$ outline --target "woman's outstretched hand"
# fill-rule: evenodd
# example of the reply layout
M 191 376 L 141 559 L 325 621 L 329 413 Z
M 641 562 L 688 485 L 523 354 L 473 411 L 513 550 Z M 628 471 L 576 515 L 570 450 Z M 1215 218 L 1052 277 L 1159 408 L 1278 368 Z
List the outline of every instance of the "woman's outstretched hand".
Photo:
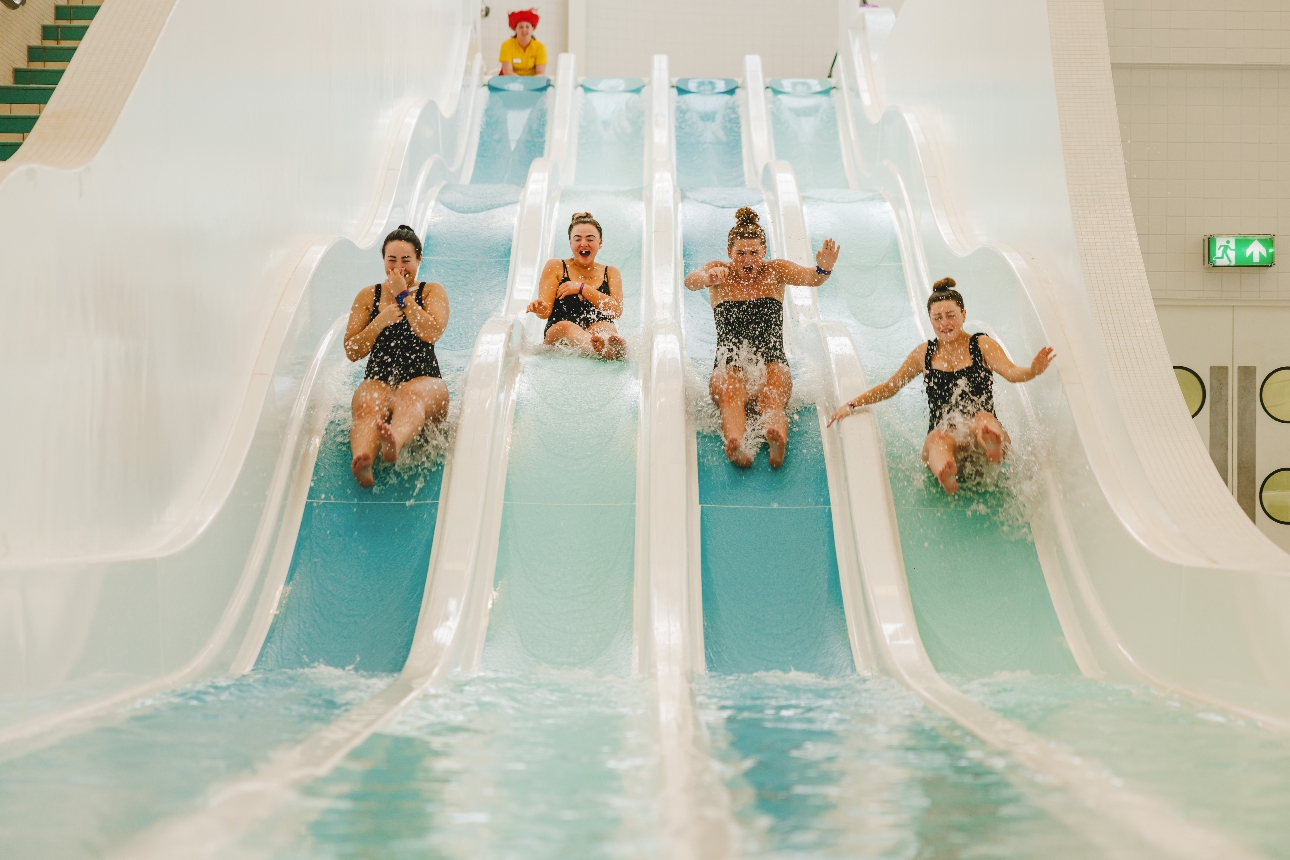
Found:
M 826 428 L 831 426 L 836 422 L 852 414 L 855 411 L 849 402 L 839 407 L 832 415 L 827 423 Z
M 821 250 L 816 255 L 817 266 L 826 271 L 832 271 L 840 252 L 840 246 L 831 238 L 825 240 Z
M 704 272 L 707 286 L 713 286 L 725 283 L 727 281 L 729 273 L 729 267 L 719 263 L 705 268 Z
M 552 308 L 550 304 L 540 299 L 536 299 L 527 306 L 527 312 L 532 313 L 542 318 L 546 318 L 550 315 Z
M 1043 347 L 1037 354 L 1032 362 L 1030 368 L 1032 372 L 1036 377 L 1042 374 L 1048 367 L 1056 354 L 1052 347 Z

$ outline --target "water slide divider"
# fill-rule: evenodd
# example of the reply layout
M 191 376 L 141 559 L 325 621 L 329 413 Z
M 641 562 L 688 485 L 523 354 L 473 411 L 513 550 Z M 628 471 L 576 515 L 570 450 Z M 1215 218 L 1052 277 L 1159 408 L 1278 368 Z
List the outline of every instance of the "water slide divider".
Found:
M 563 157 L 576 146 L 572 95 L 576 82 L 574 56 L 561 54 L 555 79 L 555 102 L 544 156 L 533 161 L 520 201 L 505 308 L 520 310 L 487 320 L 477 337 L 465 378 L 452 456 L 446 467 L 428 583 L 410 652 L 404 668 L 390 686 L 297 746 L 279 752 L 251 775 L 212 790 L 207 804 L 197 812 L 164 821 L 134 837 L 114 856 L 136 858 L 170 858 L 200 844 L 209 856 L 232 844 L 248 827 L 272 813 L 296 784 L 324 776 L 348 753 L 395 718 L 402 708 L 431 685 L 443 681 L 453 669 L 474 669 L 482 652 L 487 626 L 505 482 L 508 437 L 515 406 L 515 384 L 519 374 L 522 315 L 537 283 L 553 234 Z
M 1034 255 L 998 242 L 971 242 L 935 130 L 937 122 L 918 107 L 883 104 L 881 56 L 894 19 L 889 10 L 854 10 L 845 1 L 840 8 L 840 99 L 844 150 L 864 183 L 881 191 L 895 210 L 912 298 L 927 295 L 933 272 L 968 272 L 996 289 L 987 314 L 1022 353 L 1048 342 L 1058 351 L 1055 371 L 1027 386 L 1020 399 L 1028 415 L 1050 427 L 1054 440 L 1067 440 L 1044 471 L 1046 509 L 1032 519 L 1033 532 L 1054 605 L 1082 671 L 1089 676 L 1142 683 L 1282 729 L 1290 728 L 1289 679 L 1282 659 L 1290 641 L 1280 617 L 1290 605 L 1290 579 L 1271 551 L 1263 554 L 1273 562 L 1219 558 L 1212 543 L 1203 550 L 1187 536 L 1156 497 L 1121 416 L 1095 325 L 1081 306 L 1056 285 Z M 1255 533 L 1254 550 L 1266 542 Z
M 1120 840 L 1103 829 L 1108 822 L 1148 844 L 1180 857 L 1257 856 L 1224 835 L 1184 822 L 1171 808 L 1154 798 L 1124 788 L 1105 768 L 983 707 L 944 681 L 923 648 L 908 589 L 881 433 L 872 414 L 866 411 L 825 430 L 832 404 L 817 404 L 824 445 L 844 606 L 858 671 L 885 670 L 928 704 L 987 743 L 1007 753 L 1050 785 L 1065 788 L 1087 811 L 1073 811 L 1068 804 L 1040 802 L 1068 824 L 1113 851 Z M 848 393 L 868 388 L 853 339 L 842 324 L 819 320 L 816 290 L 794 287 L 790 306 L 801 336 L 817 339 L 825 357 L 830 392 L 839 404 Z M 814 256 L 793 169 L 786 161 L 771 161 L 764 166 L 761 185 L 770 211 L 772 248 L 794 263 L 814 267 Z M 759 78 L 759 57 L 746 57 L 746 81 Z M 768 126 L 752 123 L 749 134 L 770 136 Z
M 642 291 L 645 354 L 640 362 L 641 404 L 637 491 L 637 558 L 634 595 L 635 671 L 649 678 L 661 756 L 665 856 L 695 860 L 731 857 L 735 833 L 729 798 L 708 750 L 708 736 L 695 707 L 691 676 L 704 672 L 700 569 L 694 559 L 697 540 L 697 498 L 692 498 L 694 439 L 685 392 L 685 359 L 680 321 L 682 265 L 679 224 L 680 195 L 675 181 L 674 98 L 666 55 L 654 55 L 650 85 L 646 153 L 645 287 Z
M 390 142 L 367 220 L 356 240 L 341 237 L 312 242 L 297 263 L 269 318 L 235 428 L 206 493 L 211 509 L 201 510 L 163 545 L 99 560 L 94 566 L 146 563 L 154 554 L 193 559 L 190 563 L 213 568 L 231 561 L 224 553 L 211 553 L 211 537 L 228 541 L 228 496 L 247 483 L 257 483 L 251 472 L 266 466 L 250 457 L 247 450 L 266 439 L 279 450 L 264 490 L 264 504 L 254 530 L 233 545 L 243 547 L 239 576 L 215 625 L 197 651 L 176 669 L 140 683 L 0 728 L 0 745 L 39 737 L 44 745 L 121 706 L 217 672 L 243 673 L 253 664 L 272 619 L 289 564 L 326 418 L 313 390 L 329 351 L 336 350 L 345 326 L 344 317 L 323 328 L 324 317 L 314 305 L 334 309 L 336 295 L 344 300 L 356 279 L 380 270 L 372 250 L 394 224 L 410 222 L 423 233 L 438 189 L 470 168 L 471 130 L 477 128 L 483 105 L 477 85 L 482 56 L 476 51 L 463 61 L 452 113 L 446 116 L 434 99 L 406 106 Z M 289 414 L 276 415 L 266 408 L 267 391 L 287 379 L 296 393 Z M 463 44 L 467 47 L 474 40 L 473 30 Z

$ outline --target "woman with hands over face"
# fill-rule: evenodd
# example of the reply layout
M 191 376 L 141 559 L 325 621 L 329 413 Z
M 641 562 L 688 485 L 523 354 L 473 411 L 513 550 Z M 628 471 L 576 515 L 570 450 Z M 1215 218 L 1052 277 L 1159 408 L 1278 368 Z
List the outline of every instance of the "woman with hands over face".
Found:
M 957 492 L 958 457 L 970 452 L 983 453 L 990 463 L 1000 463 L 1005 457 L 1011 440 L 994 413 L 993 374 L 997 373 L 1012 383 L 1026 382 L 1044 373 L 1055 355 L 1051 346 L 1040 350 L 1027 368 L 1014 364 L 996 341 L 981 333 L 969 335 L 962 328 L 965 321 L 964 301 L 951 277 L 938 280 L 928 301 L 928 313 L 937 338 L 917 346 L 891 378 L 843 405 L 830 417 L 829 426 L 858 409 L 889 399 L 917 376 L 924 373 L 930 416 L 922 457 L 948 494 Z
M 574 213 L 568 231 L 572 257 L 563 260 L 553 259 L 546 263 L 540 281 L 538 298 L 529 304 L 526 311 L 547 320 L 543 339 L 547 345 L 566 344 L 588 354 L 608 360 L 622 360 L 626 353 L 626 342 L 618 333 L 612 321 L 621 316 L 623 306 L 621 275 L 615 267 L 596 264 L 595 259 L 602 245 L 602 228 L 590 213 Z
M 441 421 L 447 414 L 449 395 L 438 365 L 433 344 L 442 336 L 449 319 L 449 302 L 442 284 L 415 281 L 422 254 L 421 242 L 412 228 L 402 225 L 386 237 L 382 249 L 386 274 L 385 282 L 361 289 L 353 302 L 344 343 L 347 357 L 353 362 L 368 357 L 363 379 L 352 398 L 353 425 L 351 430 L 352 470 L 360 486 L 371 487 L 374 482 L 372 470 L 378 450 L 387 462 L 395 462 L 403 446 L 421 431 L 427 421 Z
M 687 290 L 709 289 L 718 338 L 714 368 L 710 381 L 710 395 L 720 411 L 726 455 L 737 467 L 751 467 L 754 458 L 744 445 L 748 405 L 752 404 L 763 419 L 771 467 L 780 468 L 785 456 L 789 424 L 784 410 L 792 390 L 792 379 L 783 344 L 783 298 L 785 285 L 819 287 L 829 278 L 841 248 L 830 238 L 817 254 L 814 270 L 782 259 L 767 260 L 766 235 L 754 210 L 745 206 L 736 212 L 736 225 L 728 233 L 728 260 L 713 260 L 685 277 Z

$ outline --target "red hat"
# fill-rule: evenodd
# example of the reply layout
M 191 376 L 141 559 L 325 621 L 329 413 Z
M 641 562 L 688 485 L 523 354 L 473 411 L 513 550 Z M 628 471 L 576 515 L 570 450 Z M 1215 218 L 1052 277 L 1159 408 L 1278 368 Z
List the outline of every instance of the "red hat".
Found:
M 539 18 L 535 8 L 525 10 L 513 11 L 508 14 L 508 26 L 514 31 L 520 23 L 527 22 L 531 24 L 534 29 L 538 28 Z

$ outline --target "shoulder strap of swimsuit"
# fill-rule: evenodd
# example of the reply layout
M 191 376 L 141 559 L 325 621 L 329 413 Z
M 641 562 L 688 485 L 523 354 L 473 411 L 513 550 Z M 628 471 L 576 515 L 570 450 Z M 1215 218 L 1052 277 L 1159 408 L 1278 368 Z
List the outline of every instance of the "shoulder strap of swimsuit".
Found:
M 375 318 L 379 313 L 379 307 L 382 290 L 382 284 L 379 283 L 375 285 L 373 302 L 371 314 L 369 321 Z
M 416 300 L 417 304 L 424 310 L 423 294 L 427 282 L 420 282 L 417 289 Z
M 925 354 L 925 373 L 929 374 L 932 369 L 932 360 L 938 345 L 938 339 L 932 339 L 927 342 L 927 350 Z
M 602 282 L 602 286 L 609 288 L 609 279 L 608 272 L 609 266 L 606 264 L 604 268 L 604 274 Z
M 563 274 L 562 278 L 561 283 L 566 282 L 571 280 L 568 273 L 567 265 L 567 261 L 561 260 Z
M 979 339 L 983 333 L 975 333 L 970 337 L 969 346 L 970 355 L 974 364 L 979 364 L 984 365 L 984 359 L 979 344 Z

